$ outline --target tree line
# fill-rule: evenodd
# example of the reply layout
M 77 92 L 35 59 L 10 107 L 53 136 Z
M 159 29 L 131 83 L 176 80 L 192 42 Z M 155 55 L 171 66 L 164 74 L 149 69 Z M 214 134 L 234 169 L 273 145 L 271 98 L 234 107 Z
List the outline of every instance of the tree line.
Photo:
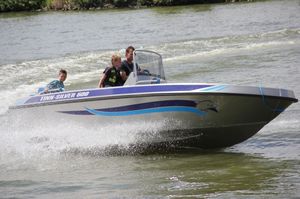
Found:
M 11 11 L 25 11 L 48 10 L 81 10 L 92 9 L 115 8 L 127 8 L 125 7 L 134 8 L 142 7 L 165 6 L 181 5 L 196 4 L 219 3 L 233 2 L 242 1 L 254 1 L 252 0 L 0 0 L 0 11 L 4 12 Z

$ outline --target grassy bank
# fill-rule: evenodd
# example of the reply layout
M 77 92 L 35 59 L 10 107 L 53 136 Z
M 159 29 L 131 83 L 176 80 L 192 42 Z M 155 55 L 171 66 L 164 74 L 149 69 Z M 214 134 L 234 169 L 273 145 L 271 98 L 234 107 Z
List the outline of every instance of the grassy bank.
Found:
M 233 2 L 246 1 L 254 1 L 252 0 L 0 0 L 0 12 L 17 11 L 45 10 L 75 10 L 98 9 L 110 8 L 139 7 L 146 7 L 161 6 L 184 5 L 190 4 L 219 3 Z

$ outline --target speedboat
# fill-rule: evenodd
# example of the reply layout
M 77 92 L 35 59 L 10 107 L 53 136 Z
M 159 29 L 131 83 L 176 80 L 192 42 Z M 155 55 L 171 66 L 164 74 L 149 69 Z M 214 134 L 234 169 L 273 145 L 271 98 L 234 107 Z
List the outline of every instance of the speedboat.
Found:
M 102 125 L 111 123 L 118 124 L 125 121 L 129 124 L 134 122 L 142 125 L 146 122 L 159 123 L 164 123 L 161 128 L 156 129 L 156 134 L 146 140 L 150 143 L 169 144 L 177 146 L 193 146 L 203 148 L 225 148 L 243 142 L 255 134 L 292 104 L 297 102 L 293 91 L 285 89 L 221 84 L 199 83 L 167 83 L 162 62 L 162 56 L 155 52 L 144 50 L 135 50 L 134 55 L 134 68 L 124 85 L 119 87 L 97 88 L 50 93 L 41 95 L 39 94 L 17 101 L 15 105 L 10 107 L 10 111 L 16 111 L 20 114 L 29 114 L 41 119 L 45 122 L 51 119 L 62 119 L 66 122 L 76 122 L 97 125 Z M 140 132 L 144 134 L 148 132 Z

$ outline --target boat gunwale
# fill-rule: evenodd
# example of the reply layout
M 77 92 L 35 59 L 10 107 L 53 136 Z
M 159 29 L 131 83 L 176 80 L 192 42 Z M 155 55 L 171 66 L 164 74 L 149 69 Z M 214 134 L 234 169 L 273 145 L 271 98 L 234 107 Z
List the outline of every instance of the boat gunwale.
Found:
M 56 105 L 74 103 L 93 101 L 104 100 L 115 99 L 130 98 L 134 98 L 153 97 L 179 95 L 181 96 L 186 95 L 186 96 L 193 95 L 226 95 L 244 96 L 259 97 L 276 98 L 291 101 L 294 103 L 298 102 L 298 99 L 296 98 L 281 96 L 277 96 L 264 94 L 264 95 L 259 94 L 241 93 L 236 93 L 217 91 L 218 92 L 206 91 L 196 91 L 193 90 L 189 91 L 180 91 L 158 92 L 151 92 L 134 94 L 119 94 L 111 95 L 99 96 L 84 98 L 74 99 L 60 100 L 49 102 L 41 102 L 26 104 L 11 106 L 10 105 L 9 110 L 36 107 L 51 105 Z

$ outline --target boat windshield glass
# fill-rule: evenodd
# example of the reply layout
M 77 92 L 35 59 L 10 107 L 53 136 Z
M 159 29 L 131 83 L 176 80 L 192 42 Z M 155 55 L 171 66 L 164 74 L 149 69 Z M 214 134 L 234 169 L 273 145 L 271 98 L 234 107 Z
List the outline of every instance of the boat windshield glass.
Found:
M 155 52 L 143 50 L 136 50 L 134 53 L 134 72 L 137 76 L 137 83 L 160 83 L 161 81 L 165 81 L 165 76 L 162 62 L 162 58 L 161 55 Z

